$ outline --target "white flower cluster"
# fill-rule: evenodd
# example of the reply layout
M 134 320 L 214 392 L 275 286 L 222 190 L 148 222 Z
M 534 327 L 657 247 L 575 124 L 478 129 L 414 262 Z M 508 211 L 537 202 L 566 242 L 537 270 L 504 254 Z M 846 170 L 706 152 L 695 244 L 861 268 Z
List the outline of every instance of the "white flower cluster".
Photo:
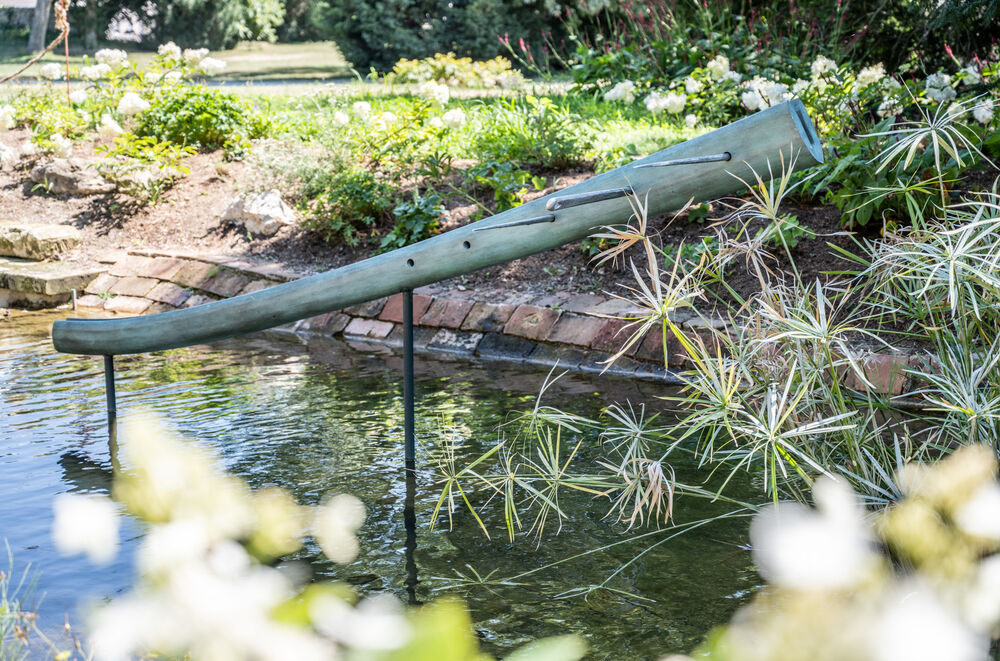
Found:
M 994 114 L 994 102 L 987 100 L 975 105 L 972 109 L 973 118 L 982 124 L 986 124 L 993 120 Z
M 360 119 L 365 120 L 371 115 L 371 107 L 370 103 L 363 101 L 357 101 L 352 106 L 352 112 Z
M 709 61 L 706 67 L 711 78 L 715 80 L 722 80 L 725 76 L 731 72 L 729 59 L 725 56 L 720 54 L 715 56 L 712 60 Z
M 457 129 L 462 127 L 466 122 L 466 114 L 461 108 L 455 108 L 448 111 L 442 116 L 442 120 L 446 126 L 452 129 Z
M 250 540 L 248 546 L 270 558 L 296 552 L 305 533 L 310 531 L 326 555 L 339 564 L 353 560 L 359 548 L 355 534 L 365 517 L 364 506 L 353 496 L 337 495 L 318 508 L 300 508 L 285 491 L 273 488 L 250 492 L 242 481 L 214 470 L 216 458 L 193 446 L 142 430 L 129 433 L 128 459 L 135 474 L 116 477 L 115 490 L 128 509 L 151 522 L 135 556 L 141 583 L 130 593 L 98 609 L 89 626 L 94 658 L 103 661 L 120 661 L 149 655 L 201 659 L 236 659 L 326 661 L 343 658 L 345 651 L 362 658 L 397 650 L 412 639 L 412 631 L 400 602 L 388 595 L 366 599 L 353 608 L 333 591 L 321 591 L 303 603 L 309 627 L 284 621 L 274 613 L 304 587 L 293 582 L 294 573 L 259 563 L 238 540 Z M 114 558 L 119 536 L 117 506 L 104 496 L 70 495 L 56 499 L 53 535 L 58 549 L 68 553 L 84 552 L 101 565 Z
M 863 68 L 857 75 L 855 81 L 858 88 L 865 88 L 879 82 L 885 77 L 885 69 L 883 63 L 879 63 L 875 65 Z
M 347 126 L 350 122 L 350 117 L 345 111 L 340 110 L 333 112 L 332 118 L 332 122 L 335 127 L 342 127 Z
M 15 114 L 13 106 L 7 105 L 2 105 L 0 108 L 0 131 L 5 131 L 14 128 L 15 124 Z
M 636 95 L 636 86 L 634 82 L 630 81 L 622 81 L 615 85 L 603 95 L 606 101 L 622 101 L 626 103 L 634 103 Z
M 836 62 L 824 56 L 820 55 L 813 62 L 810 67 L 812 78 L 818 78 L 832 72 L 836 72 L 837 68 Z
M 693 77 L 689 76 L 689 77 L 685 79 L 685 91 L 688 95 L 692 95 L 696 94 L 703 89 L 702 83 Z
M 150 104 L 135 92 L 127 92 L 120 100 L 117 108 L 117 112 L 124 115 L 135 115 L 149 109 Z
M 102 565 L 108 564 L 116 555 L 119 544 L 119 522 L 117 508 L 109 498 L 97 495 L 65 493 L 54 499 L 54 519 L 52 531 L 53 540 L 57 549 L 62 553 L 68 555 L 84 552 L 94 564 Z
M 105 64 L 114 70 L 123 67 L 127 63 L 128 55 L 124 50 L 116 49 L 100 49 L 95 54 L 95 58 L 98 63 Z
M 698 123 L 698 119 L 696 115 L 692 114 L 687 114 L 684 119 L 686 127 L 691 128 L 695 127 Z
M 664 96 L 657 91 L 653 91 L 645 98 L 645 106 L 650 113 L 657 114 L 664 110 L 674 114 L 681 112 L 684 108 L 687 100 L 685 95 L 675 92 L 670 92 Z
M 163 82 L 164 83 L 176 83 L 182 80 L 183 76 L 181 71 L 174 70 L 163 73 L 157 72 L 146 73 L 145 78 L 146 82 L 151 83 Z
M 982 80 L 981 74 L 975 65 L 971 64 L 959 71 L 962 76 L 962 82 L 967 85 L 974 85 L 979 84 Z
M 84 79 L 94 81 L 99 80 L 106 77 L 112 73 L 112 69 L 108 64 L 102 63 L 97 64 L 80 68 L 80 74 Z
M 166 60 L 171 61 L 180 60 L 182 56 L 181 50 L 173 41 L 160 45 L 157 50 L 158 55 Z
M 224 71 L 227 65 L 225 61 L 219 59 L 206 56 L 199 61 L 197 67 L 200 72 L 207 76 L 212 76 L 217 75 Z
M 431 100 L 440 105 L 447 103 L 450 98 L 450 90 L 448 86 L 444 84 L 440 84 L 433 80 L 429 80 L 421 84 L 417 90 L 418 95 L 424 98 Z
M 61 134 L 57 133 L 49 137 L 53 147 L 53 153 L 62 158 L 68 158 L 72 155 L 73 146 L 72 141 Z
M 75 105 L 79 105 L 85 103 L 88 97 L 88 91 L 84 88 L 80 88 L 73 91 L 69 96 L 70 102 Z
M 118 122 L 109 114 L 106 113 L 102 115 L 101 124 L 98 130 L 100 136 L 105 139 L 111 140 L 115 137 L 124 133 L 124 130 Z
M 197 65 L 208 56 L 210 51 L 206 48 L 200 48 L 196 49 L 185 49 L 182 55 L 184 62 L 187 66 L 193 67 Z
M 952 100 L 956 97 L 956 92 L 951 86 L 951 75 L 939 72 L 928 76 L 925 82 L 925 88 L 927 97 L 938 103 L 945 103 Z
M 885 97 L 876 110 L 877 115 L 883 119 L 892 116 L 899 116 L 903 111 L 902 103 L 898 99 L 891 97 Z
M 743 84 L 746 89 L 741 95 L 741 102 L 749 111 L 756 111 L 794 98 L 787 85 L 760 77 L 755 78 Z
M 39 70 L 39 74 L 46 79 L 54 81 L 63 79 L 64 73 L 63 67 L 60 64 L 54 63 L 50 63 L 42 66 Z

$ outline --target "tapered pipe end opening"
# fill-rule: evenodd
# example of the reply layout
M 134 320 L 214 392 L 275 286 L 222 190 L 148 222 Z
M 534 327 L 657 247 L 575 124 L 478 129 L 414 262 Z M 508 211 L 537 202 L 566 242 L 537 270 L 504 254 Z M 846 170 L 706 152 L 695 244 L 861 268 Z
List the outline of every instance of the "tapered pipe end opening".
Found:
M 789 108 L 791 117 L 802 139 L 803 144 L 805 148 L 812 157 L 816 164 L 822 164 L 824 160 L 823 147 L 814 125 L 807 112 L 802 102 L 798 99 L 794 99 L 789 102 Z

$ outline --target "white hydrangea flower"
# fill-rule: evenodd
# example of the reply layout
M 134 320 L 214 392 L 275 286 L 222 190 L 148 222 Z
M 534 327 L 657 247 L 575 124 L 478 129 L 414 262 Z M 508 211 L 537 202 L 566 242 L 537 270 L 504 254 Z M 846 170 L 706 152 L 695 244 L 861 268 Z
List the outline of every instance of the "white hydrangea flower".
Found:
M 316 538 L 327 557 L 339 564 L 344 564 L 353 560 L 360 548 L 355 534 L 365 520 L 365 506 L 355 497 L 344 493 L 331 498 L 316 512 L 313 525 Z
M 742 82 L 742 74 L 735 71 L 729 71 L 722 76 L 722 80 L 731 82 L 738 85 Z
M 466 122 L 466 114 L 461 108 L 455 108 L 445 113 L 442 117 L 442 120 L 446 126 L 452 129 L 457 129 L 462 127 Z
M 794 502 L 787 502 L 765 510 L 752 521 L 750 533 L 756 565 L 764 577 L 773 585 L 800 590 L 824 590 L 849 588 L 864 580 L 878 560 L 870 530 L 864 518 L 864 513 L 855 496 L 845 483 L 828 478 L 822 478 L 815 483 L 813 491 L 815 510 Z
M 333 114 L 332 118 L 332 122 L 334 126 L 339 127 L 347 126 L 350 122 L 350 116 L 343 111 L 339 110 Z
M 730 73 L 730 60 L 725 56 L 720 54 L 714 57 L 706 66 L 710 76 L 716 80 L 721 80 L 726 74 Z
M 399 120 L 398 116 L 394 113 L 390 111 L 387 111 L 380 114 L 377 118 L 377 123 L 383 127 L 388 127 L 396 124 Z
M 925 86 L 927 97 L 939 103 L 945 103 L 952 100 L 956 97 L 956 92 L 951 86 L 951 76 L 941 72 L 929 75 L 925 82 Z
M 98 80 L 106 77 L 113 72 L 110 66 L 104 63 L 100 63 L 95 65 L 82 67 L 80 71 L 80 75 L 87 80 Z
M 121 99 L 117 107 L 117 112 L 124 115 L 134 115 L 149 109 L 150 104 L 140 96 L 133 92 L 127 92 Z
M 53 153 L 62 158 L 67 158 L 71 156 L 73 148 L 72 141 L 61 134 L 57 133 L 50 137 L 53 147 Z
M 98 63 L 105 64 L 114 69 L 122 68 L 126 63 L 129 55 L 124 50 L 116 49 L 101 49 L 95 53 L 95 58 Z
M 171 41 L 161 45 L 157 48 L 158 55 L 168 60 L 179 60 L 182 56 L 181 49 L 173 42 Z
M 788 93 L 789 89 L 787 85 L 779 82 L 771 82 L 764 86 L 762 91 L 764 96 L 771 105 L 774 105 L 790 99 L 791 95 Z
M 694 78 L 689 76 L 685 81 L 685 90 L 688 95 L 696 94 L 701 91 L 703 87 L 701 82 Z
M 42 66 L 39 70 L 39 74 L 43 77 L 49 80 L 61 80 L 64 75 L 63 67 L 59 64 L 55 63 L 50 63 Z
M 656 91 L 649 93 L 645 100 L 645 106 L 650 112 L 655 114 L 664 110 L 675 114 L 681 112 L 685 106 L 687 100 L 685 95 L 675 92 L 671 92 L 665 95 L 663 95 Z
M 864 68 L 860 71 L 856 78 L 857 85 L 861 88 L 865 88 L 882 80 L 885 76 L 885 69 L 883 63 Z
M 432 128 L 439 129 L 444 128 L 444 122 L 442 118 L 438 116 L 434 116 L 427 121 L 427 125 Z
M 227 65 L 225 61 L 216 58 L 208 57 L 204 57 L 198 64 L 198 70 L 206 76 L 212 76 L 217 75 L 224 71 Z M 174 72 L 179 74 L 181 72 Z
M 886 76 L 882 81 L 882 88 L 890 92 L 895 92 L 901 89 L 903 85 L 895 78 L 890 76 Z
M 755 89 L 749 89 L 741 94 L 741 102 L 749 111 L 756 111 L 761 109 L 766 106 L 766 104 L 761 94 Z
M 87 101 L 88 95 L 86 88 L 81 88 L 73 91 L 69 96 L 71 103 L 78 105 L 83 103 Z
M 618 83 L 604 94 L 605 101 L 623 101 L 626 103 L 630 103 L 634 102 L 636 94 L 636 86 L 634 82 L 630 81 L 623 81 Z
M 119 520 L 116 507 L 110 499 L 104 496 L 65 493 L 57 496 L 53 504 L 55 516 L 52 530 L 53 540 L 58 550 L 65 554 L 84 553 L 96 564 L 107 564 L 115 557 L 118 547 Z M 52 137 L 53 143 L 57 138 L 67 139 L 58 134 Z
M 107 139 L 112 139 L 116 136 L 124 133 L 124 130 L 118 122 L 109 114 L 106 113 L 102 115 L 101 124 L 98 130 L 101 137 Z
M 972 112 L 974 119 L 982 124 L 986 124 L 993 120 L 994 114 L 994 104 L 990 101 L 985 101 L 978 104 L 972 108 Z
M 174 83 L 179 82 L 182 78 L 182 73 L 179 71 L 171 71 L 163 74 L 163 81 L 169 83 Z
M 820 55 L 815 59 L 810 68 L 813 79 L 823 76 L 825 74 L 836 71 L 837 67 L 836 63 L 832 60 L 824 56 Z
M 791 89 L 793 95 L 799 96 L 809 88 L 811 82 L 801 79 L 797 79 Z
M 665 96 L 658 91 L 655 90 L 650 92 L 644 100 L 644 104 L 648 111 L 654 114 L 656 114 L 666 108 L 665 100 Z
M 892 116 L 897 116 L 901 114 L 903 110 L 902 105 L 899 100 L 891 97 L 884 99 L 877 108 L 878 117 L 885 118 Z
M 435 81 L 426 81 L 418 87 L 417 92 L 419 96 L 433 101 L 441 105 L 447 103 L 450 97 L 450 90 L 448 86 L 444 84 L 440 84 Z
M 938 661 L 944 659 L 951 661 L 980 661 L 988 658 L 989 640 L 987 636 L 976 632 L 959 618 L 950 604 L 943 603 L 930 587 L 916 581 L 912 581 L 898 586 L 888 598 L 872 628 L 871 659 L 878 661 Z
M 194 67 L 207 57 L 210 51 L 206 48 L 199 48 L 197 49 L 185 49 L 183 52 L 183 59 L 186 65 Z
M 371 113 L 371 107 L 370 103 L 363 101 L 358 101 L 352 104 L 352 112 L 359 118 L 363 120 L 368 118 Z
M 955 513 L 955 522 L 962 531 L 971 536 L 1000 541 L 1000 485 L 992 482 L 979 488 L 968 501 L 962 504 Z
M 962 82 L 967 85 L 974 85 L 980 83 L 982 79 L 981 75 L 977 68 L 972 64 L 971 64 L 961 70 L 960 73 L 964 74 Z
M 692 114 L 687 114 L 684 119 L 686 127 L 691 128 L 695 127 L 697 125 L 698 119 L 696 115 Z
M 15 117 L 14 108 L 9 105 L 2 105 L 0 108 L 0 131 L 5 131 L 14 128 L 15 124 Z
M 310 613 L 318 629 L 327 636 L 355 650 L 388 651 L 400 648 L 412 638 L 412 632 L 401 603 L 392 594 L 383 594 L 366 598 L 354 610 L 340 598 L 326 596 L 315 600 L 310 606 Z

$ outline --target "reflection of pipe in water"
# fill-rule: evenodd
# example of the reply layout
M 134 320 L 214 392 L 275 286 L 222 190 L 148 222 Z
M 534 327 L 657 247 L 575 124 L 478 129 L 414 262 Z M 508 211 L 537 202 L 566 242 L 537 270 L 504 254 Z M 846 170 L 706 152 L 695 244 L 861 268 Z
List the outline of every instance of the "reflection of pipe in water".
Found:
M 415 558 L 416 544 L 416 529 L 415 500 L 416 480 L 415 471 L 409 466 L 404 472 L 406 483 L 406 489 L 404 507 L 405 547 L 404 545 L 406 577 L 405 582 L 409 605 L 420 605 L 416 595 L 416 587 L 419 582 Z
M 109 469 L 105 463 L 93 459 L 83 452 L 75 450 L 70 450 L 59 456 L 58 463 L 63 471 L 63 481 L 74 490 L 85 492 L 101 491 L 109 494 L 112 487 L 112 482 L 116 468 Z M 116 457 L 112 455 L 113 466 L 117 465 Z

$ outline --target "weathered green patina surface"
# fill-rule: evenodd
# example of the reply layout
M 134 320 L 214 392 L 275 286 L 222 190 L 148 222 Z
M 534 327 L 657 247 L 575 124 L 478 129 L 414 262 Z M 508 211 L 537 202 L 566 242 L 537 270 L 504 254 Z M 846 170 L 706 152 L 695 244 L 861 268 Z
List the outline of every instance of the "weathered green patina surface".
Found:
M 598 227 L 626 222 L 633 212 L 627 199 L 620 197 L 564 208 L 552 200 L 565 196 L 631 187 L 647 204 L 651 216 L 676 210 L 693 198 L 695 202 L 719 198 L 744 187 L 736 177 L 752 181 L 754 171 L 764 176 L 777 168 L 781 152 L 787 164 L 790 150 L 798 154 L 795 169 L 805 169 L 823 161 L 822 146 L 802 103 L 794 100 L 759 112 L 729 125 L 503 213 L 398 250 L 317 275 L 250 294 L 182 310 L 130 319 L 90 320 L 71 319 L 53 324 L 53 341 L 57 351 L 97 355 L 142 353 L 204 343 L 268 328 L 368 301 L 546 250 L 586 237 Z M 637 165 L 725 152 L 731 154 L 731 160 L 678 166 L 637 168 Z M 553 215 L 555 220 L 481 231 L 485 228 Z

